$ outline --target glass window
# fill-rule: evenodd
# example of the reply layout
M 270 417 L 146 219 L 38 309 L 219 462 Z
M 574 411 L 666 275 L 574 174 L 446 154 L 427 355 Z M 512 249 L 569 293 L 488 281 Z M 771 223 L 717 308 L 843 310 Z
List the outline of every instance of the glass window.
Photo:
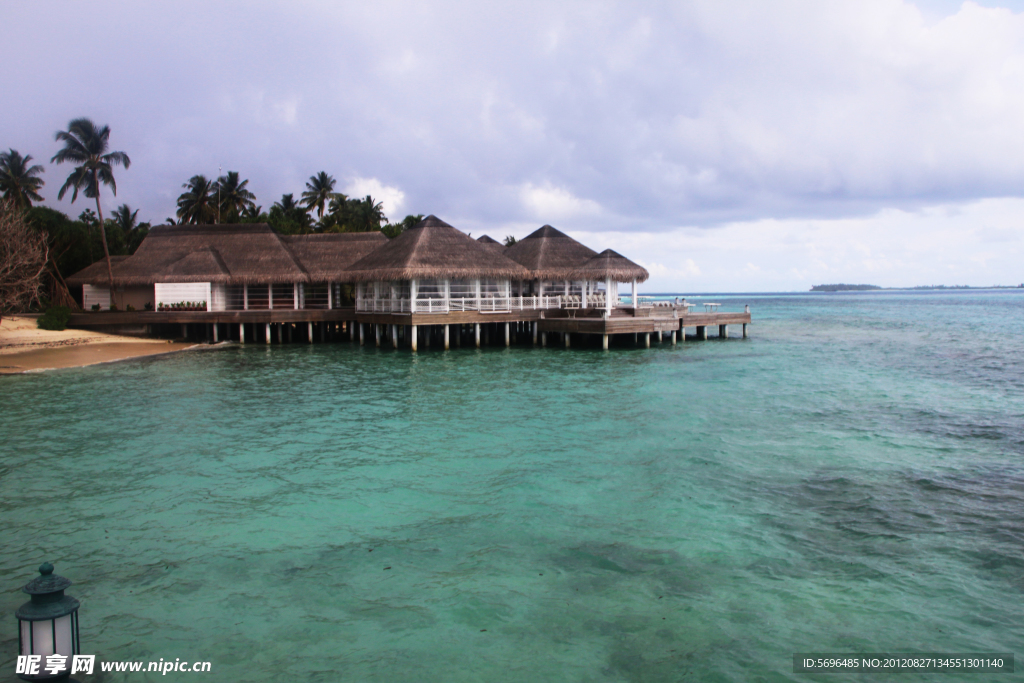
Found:
M 437 279 L 426 279 L 418 281 L 417 292 L 417 299 L 443 299 L 445 295 L 444 292 L 444 281 Z

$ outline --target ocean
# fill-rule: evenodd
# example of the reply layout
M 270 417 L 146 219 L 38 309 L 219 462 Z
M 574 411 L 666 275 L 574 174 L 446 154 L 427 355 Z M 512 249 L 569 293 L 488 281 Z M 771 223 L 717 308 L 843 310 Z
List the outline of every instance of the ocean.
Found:
M 828 681 L 836 677 L 793 673 L 794 652 L 1014 652 L 1024 632 L 1024 291 L 986 291 L 714 295 L 727 311 L 751 305 L 750 338 L 588 348 L 379 349 L 342 343 L 233 347 L 0 379 L 0 613 L 0 671 L 13 672 L 18 639 L 13 611 L 27 598 L 19 591 L 45 559 L 75 583 L 67 592 L 79 598 L 82 651 L 102 661 L 208 661 L 219 681 Z M 197 680 L 210 674 L 108 673 L 82 681 Z M 976 674 L 900 674 L 900 680 L 980 680 Z

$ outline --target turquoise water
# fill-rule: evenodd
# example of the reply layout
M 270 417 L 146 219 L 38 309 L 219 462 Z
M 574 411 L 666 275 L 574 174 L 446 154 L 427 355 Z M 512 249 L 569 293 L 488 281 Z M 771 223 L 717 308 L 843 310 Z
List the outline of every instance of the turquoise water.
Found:
M 601 350 L 521 347 L 411 352 L 337 345 L 249 346 L 0 379 L 0 612 L 10 615 L 25 597 L 17 590 L 45 558 L 76 583 L 69 592 L 81 599 L 82 648 L 102 660 L 209 660 L 219 680 L 257 681 L 651 681 L 836 680 L 791 672 L 794 651 L 1013 652 L 1024 636 L 1024 292 L 1000 292 L 714 297 L 734 309 L 749 302 L 755 318 L 751 338 Z M 17 637 L 13 617 L 0 619 L 0 670 L 12 673 Z M 199 674 L 107 674 L 102 681 L 198 679 Z M 900 680 L 957 680 L 957 675 L 902 674 Z

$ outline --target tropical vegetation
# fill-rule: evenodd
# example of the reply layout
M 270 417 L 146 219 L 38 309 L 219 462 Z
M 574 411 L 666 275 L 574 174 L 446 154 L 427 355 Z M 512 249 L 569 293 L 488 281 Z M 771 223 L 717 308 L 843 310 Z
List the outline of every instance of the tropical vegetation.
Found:
M 77 165 L 58 192 L 58 199 L 62 199 L 69 188 L 73 189 L 72 204 L 81 189 L 86 197 L 95 199 L 99 226 L 104 225 L 100 196 L 100 185 L 108 185 L 116 197 L 116 184 L 113 173 L 113 166 L 123 165 L 126 170 L 130 165 L 130 158 L 122 151 L 108 151 L 110 131 L 108 126 L 97 127 L 88 117 L 71 120 L 67 131 L 58 131 L 55 135 L 56 140 L 64 143 L 64 147 L 51 159 L 51 163 L 72 163 Z M 111 261 L 105 230 L 99 229 L 107 266 L 110 289 L 114 291 Z
M 29 165 L 33 158 L 29 155 L 21 156 L 19 152 L 13 149 L 0 153 L 0 190 L 4 199 L 11 201 L 15 207 L 24 210 L 30 208 L 33 201 L 43 201 L 43 197 L 38 193 L 45 182 L 37 176 L 45 171 L 42 165 Z

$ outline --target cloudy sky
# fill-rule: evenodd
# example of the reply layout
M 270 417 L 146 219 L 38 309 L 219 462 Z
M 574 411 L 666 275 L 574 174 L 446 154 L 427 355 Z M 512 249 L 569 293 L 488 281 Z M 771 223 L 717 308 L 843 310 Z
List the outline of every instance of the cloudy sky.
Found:
M 601 2 L 426 3 L 422 2 L 141 3 L 89 2 L 5 2 L 0 7 L 10 68 L 0 71 L 0 148 L 14 148 L 46 165 L 46 203 L 76 216 L 87 205 L 55 200 L 69 169 L 47 163 L 58 147 L 52 135 L 78 115 L 112 127 L 112 147 L 130 154 L 132 167 L 118 172 L 118 196 L 104 199 L 107 208 L 126 202 L 154 223 L 172 215 L 181 186 L 192 174 L 238 170 L 266 209 L 285 192 L 299 194 L 310 175 L 326 169 L 347 193 L 382 198 L 389 218 L 429 212 L 474 235 L 523 236 L 547 222 L 598 249 L 615 248 L 652 270 L 647 291 L 800 291 L 822 282 L 852 282 L 896 286 L 927 284 L 1019 284 L 1024 277 L 1024 1 L 965 3 L 940 0 Z

